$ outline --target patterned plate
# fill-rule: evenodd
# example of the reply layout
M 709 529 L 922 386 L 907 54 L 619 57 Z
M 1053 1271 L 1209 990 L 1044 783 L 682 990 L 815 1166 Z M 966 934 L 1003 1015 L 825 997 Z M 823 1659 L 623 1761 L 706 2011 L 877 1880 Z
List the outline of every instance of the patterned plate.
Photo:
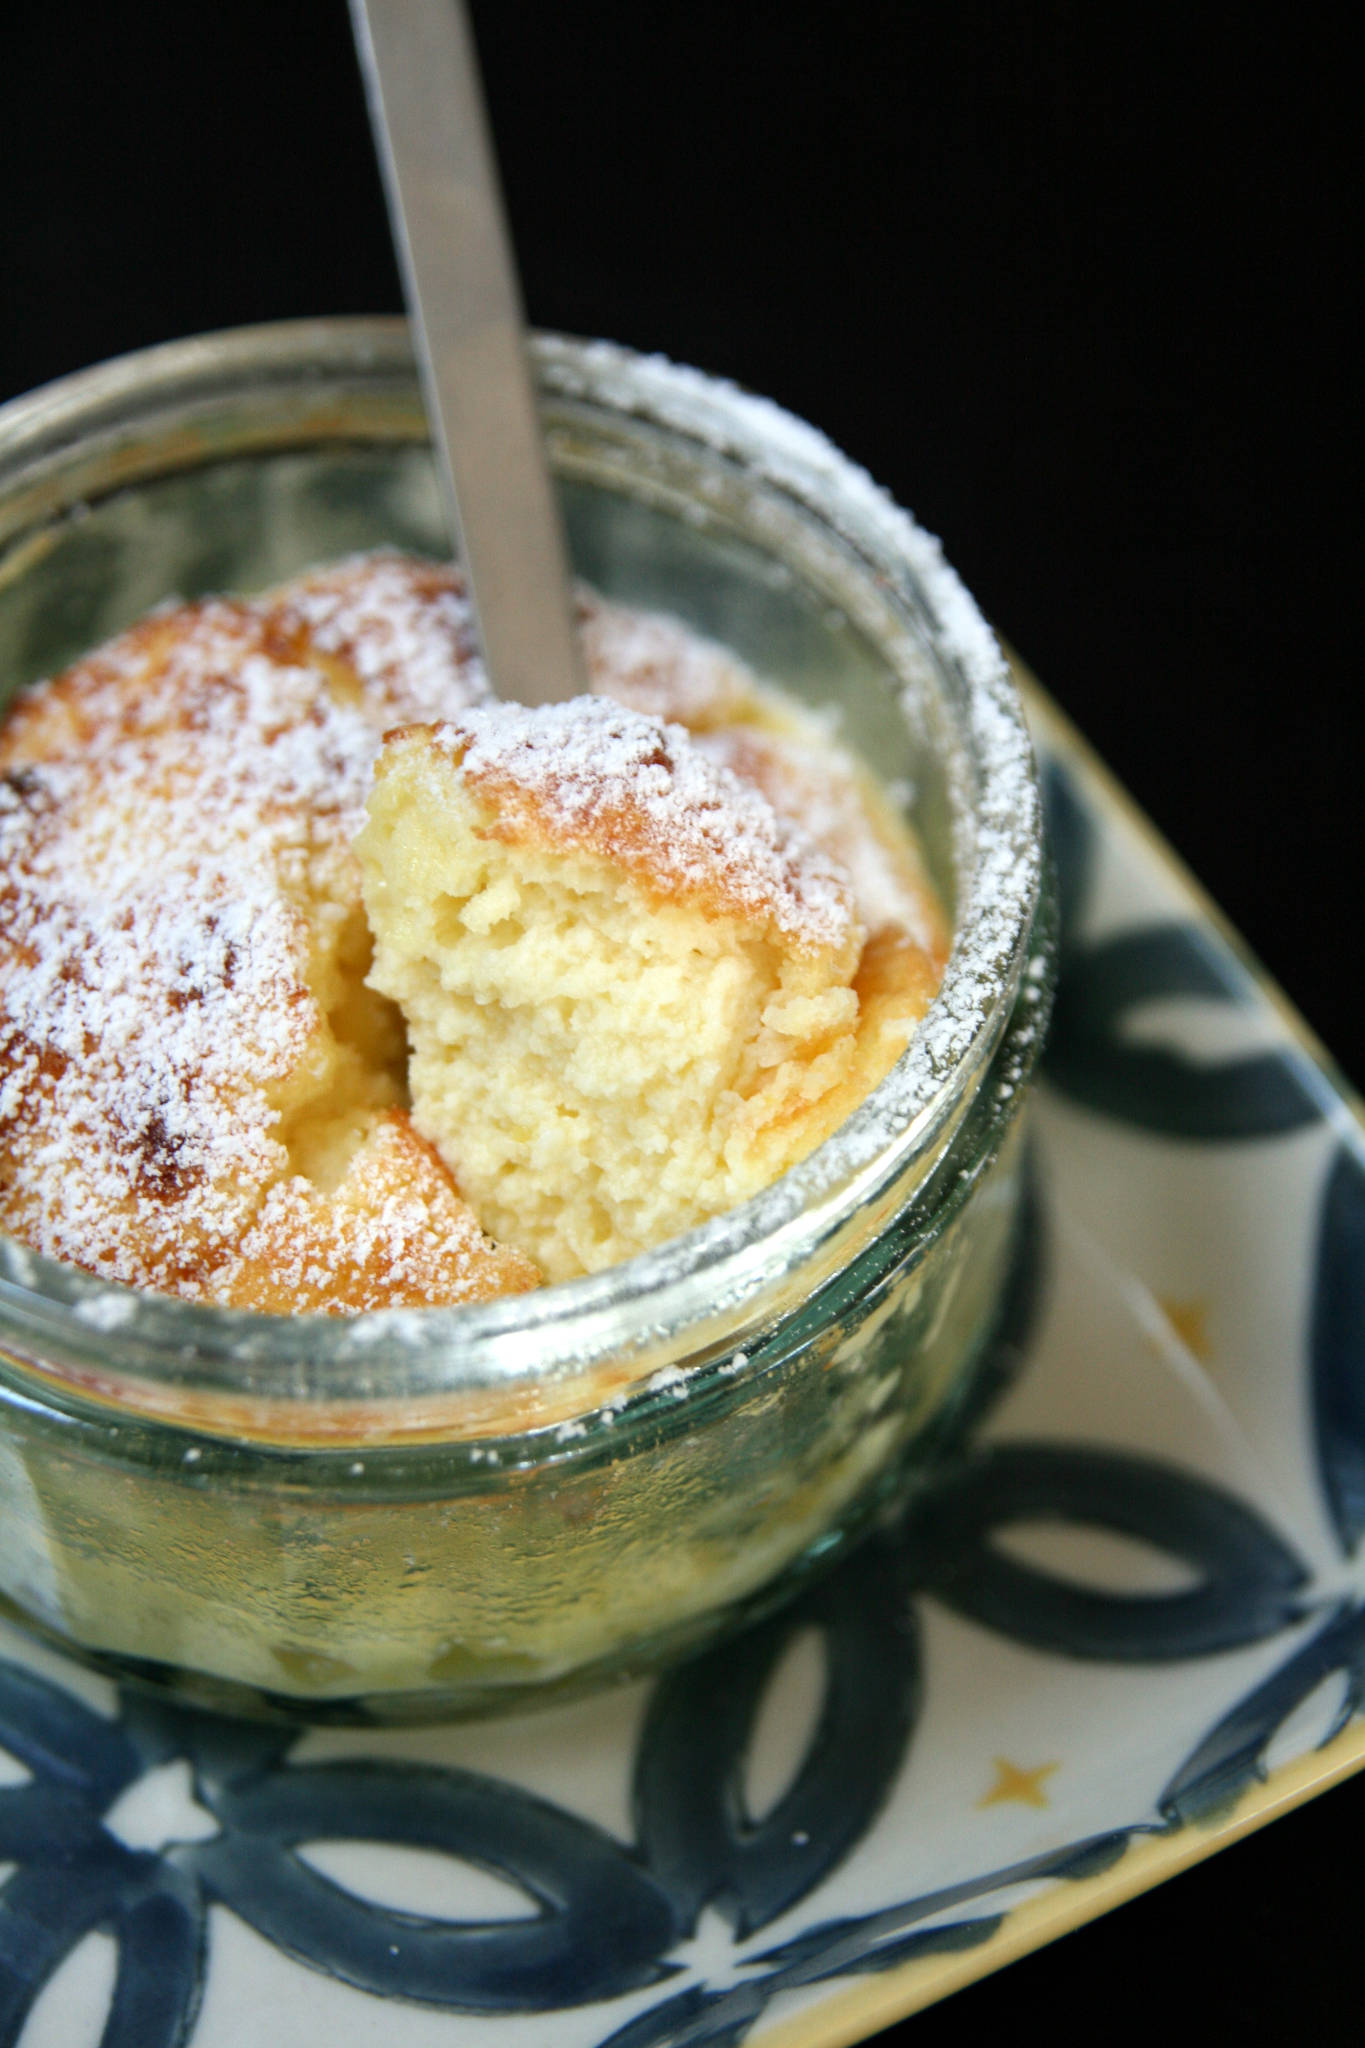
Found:
M 235 1724 L 124 1693 L 6 1631 L 0 1641 L 0 2042 L 31 2048 L 238 2048 L 244 2042 L 423 2048 L 828 2048 L 857 2039 L 1151 1884 L 1365 1762 L 1365 1564 L 1355 1555 L 1365 1524 L 1365 1131 L 1298 1025 L 1146 827 L 1035 690 L 1064 906 L 1064 973 L 1036 1131 L 1035 1183 L 977 1432 L 914 1511 L 777 1620 L 662 1680 L 519 1721 L 405 1731 L 281 1730 Z

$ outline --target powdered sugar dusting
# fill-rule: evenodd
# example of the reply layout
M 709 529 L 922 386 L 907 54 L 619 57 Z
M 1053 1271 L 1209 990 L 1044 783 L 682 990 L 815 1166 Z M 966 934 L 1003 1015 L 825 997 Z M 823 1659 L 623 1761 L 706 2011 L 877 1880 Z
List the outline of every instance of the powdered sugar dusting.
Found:
M 762 791 L 781 815 L 799 820 L 811 837 L 830 854 L 847 880 L 858 918 L 869 935 L 892 925 L 904 931 L 925 952 L 940 962 L 947 952 L 947 937 L 941 910 L 915 846 L 898 821 L 891 820 L 871 780 L 837 743 L 827 737 L 817 750 L 812 739 L 814 720 L 779 717 L 777 733 L 742 724 L 705 729 L 695 736 L 697 746 L 707 756 Z
M 704 753 L 683 727 L 594 697 L 530 710 L 515 703 L 476 708 L 441 729 L 437 743 L 460 756 L 465 779 L 495 800 L 503 823 L 516 813 L 516 795 L 529 799 L 536 820 L 558 840 L 617 859 L 648 884 L 667 892 L 704 899 L 776 928 L 796 947 L 844 949 L 856 933 L 849 883 L 801 823 L 779 815 L 759 790 Z
M 432 1169 L 430 1152 L 416 1136 L 406 1112 L 396 1110 L 384 1117 L 338 1189 L 325 1193 L 298 1177 L 273 1185 L 241 1246 L 243 1263 L 270 1276 L 257 1290 L 258 1304 L 289 1314 L 344 1303 L 351 1313 L 383 1309 L 400 1296 L 409 1304 L 439 1305 L 534 1287 L 541 1277 L 529 1260 L 495 1246 L 454 1188 Z
M 360 897 L 350 842 L 361 819 L 374 757 L 397 690 L 382 663 L 416 635 L 420 658 L 405 708 L 457 710 L 470 696 L 457 616 L 435 591 L 412 593 L 416 572 L 441 577 L 453 599 L 449 573 L 380 558 L 346 564 L 331 578 L 329 617 L 347 619 L 348 646 L 365 649 L 377 681 L 347 701 L 282 626 L 282 605 L 215 600 L 155 615 L 15 706 L 0 736 L 0 1137 L 8 1219 L 38 1249 L 128 1283 L 197 1293 L 203 1277 L 233 1259 L 265 1191 L 290 1173 L 277 1131 L 279 1086 L 314 1061 L 327 1029 L 314 984 L 335 974 L 329 963 Z M 387 1232 L 400 1284 L 410 1229 Z M 395 624 L 386 637 L 377 624 L 389 607 Z
M 299 579 L 278 598 L 272 614 L 283 626 L 303 626 L 313 650 L 345 660 L 360 678 L 373 711 L 386 724 L 430 720 L 447 714 L 453 703 L 476 703 L 491 695 L 475 637 L 472 610 L 461 582 L 448 567 L 382 552 L 347 560 Z
M 753 679 L 724 648 L 667 616 L 611 604 L 581 586 L 578 592 L 579 629 L 592 688 L 631 709 L 680 722 L 691 730 L 707 729 L 739 714 L 754 690 Z

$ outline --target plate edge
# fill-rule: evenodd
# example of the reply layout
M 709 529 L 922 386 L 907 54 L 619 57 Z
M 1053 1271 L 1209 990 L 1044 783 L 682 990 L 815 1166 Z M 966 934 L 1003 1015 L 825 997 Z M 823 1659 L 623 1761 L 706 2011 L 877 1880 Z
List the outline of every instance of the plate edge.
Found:
M 1342 1731 L 1332 1742 L 1274 1770 L 1261 1785 L 1249 1789 L 1232 1814 L 1207 1826 L 1187 1822 L 1176 1834 L 1134 1839 L 1111 1870 L 1085 1880 L 1056 1879 L 1042 1895 L 1013 1909 L 989 1941 L 962 1953 L 916 1959 L 888 1972 L 874 1984 L 837 1996 L 803 2014 L 754 2029 L 750 2048 L 848 2048 L 1099 1917 L 1249 1835 L 1365 1768 L 1365 1725 L 1357 1723 Z

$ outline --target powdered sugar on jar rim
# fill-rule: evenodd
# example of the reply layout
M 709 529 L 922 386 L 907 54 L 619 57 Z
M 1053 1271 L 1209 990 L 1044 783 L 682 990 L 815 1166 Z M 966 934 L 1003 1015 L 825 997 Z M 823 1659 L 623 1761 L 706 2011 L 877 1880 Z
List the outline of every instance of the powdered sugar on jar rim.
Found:
M 1032 916 L 1040 879 L 1039 800 L 1031 745 L 1003 653 L 969 593 L 944 558 L 941 545 L 821 432 L 768 399 L 656 354 L 644 358 L 607 341 L 580 343 L 543 335 L 534 343 L 537 366 L 548 389 L 644 415 L 737 464 L 760 485 L 768 485 L 806 506 L 860 550 L 892 586 L 900 582 L 924 620 L 931 650 L 962 685 L 958 705 L 967 744 L 963 757 L 948 764 L 958 822 L 955 849 L 958 881 L 954 944 L 941 986 L 905 1055 L 859 1113 L 782 1185 L 854 1171 L 926 1112 L 948 1077 L 975 1051 L 993 1023 L 1000 1028 L 1017 973 L 1019 941 Z M 921 687 L 907 674 L 903 687 L 907 718 L 918 714 Z

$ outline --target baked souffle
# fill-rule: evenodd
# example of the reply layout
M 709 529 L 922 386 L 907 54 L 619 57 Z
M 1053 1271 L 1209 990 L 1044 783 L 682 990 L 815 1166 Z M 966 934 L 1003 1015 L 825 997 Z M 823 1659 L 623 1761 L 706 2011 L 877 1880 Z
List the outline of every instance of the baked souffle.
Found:
M 902 1051 L 938 985 L 949 936 L 913 836 L 872 779 L 814 717 L 677 623 L 582 596 L 579 621 L 594 696 L 535 711 L 490 700 L 458 575 L 426 562 L 380 553 L 314 572 L 257 599 L 215 599 L 164 608 L 16 701 L 0 729 L 0 1223 L 29 1247 L 125 1284 L 210 1303 L 281 1313 L 466 1303 L 601 1269 L 743 1201 L 830 1134 Z

